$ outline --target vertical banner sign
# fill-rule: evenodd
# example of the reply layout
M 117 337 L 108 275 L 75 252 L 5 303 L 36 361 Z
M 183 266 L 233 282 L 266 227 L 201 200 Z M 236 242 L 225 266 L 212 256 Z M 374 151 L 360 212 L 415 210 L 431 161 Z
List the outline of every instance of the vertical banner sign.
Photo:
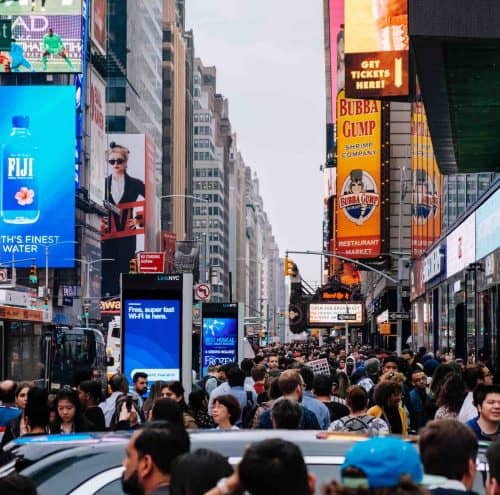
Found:
M 107 34 L 106 17 L 107 12 L 106 9 L 106 0 L 93 0 L 91 6 L 92 11 L 91 16 L 91 30 L 90 34 L 92 40 L 103 56 L 106 52 L 106 32 Z
M 238 362 L 238 303 L 202 303 L 202 375 L 206 376 L 208 366 L 233 362 Z
M 346 79 L 345 83 L 346 95 L 351 98 L 377 98 L 387 96 L 408 96 L 409 88 L 408 63 L 409 42 L 408 27 L 408 11 L 407 0 L 345 0 L 346 62 Z
M 115 262 L 110 262 L 102 264 L 102 287 L 103 295 L 113 296 L 119 293 L 119 279 L 120 273 L 129 273 L 129 261 L 135 257 L 137 252 L 144 250 L 146 194 L 145 181 L 146 143 L 145 134 L 108 134 L 108 147 L 105 157 L 108 172 L 105 181 L 104 199 L 110 204 L 112 209 L 102 225 L 102 257 L 107 258 L 113 258 Z
M 149 135 L 145 135 L 145 183 L 146 197 L 145 220 L 148 227 L 146 231 L 145 242 L 145 250 L 154 251 L 158 249 L 160 242 L 159 236 L 160 232 L 159 223 L 159 215 L 160 207 L 155 203 L 159 200 L 156 195 L 156 151 L 153 139 Z
M 74 172 L 75 128 L 75 88 L 71 86 L 0 86 L 0 100 L 2 104 L 0 115 L 0 261 L 16 259 L 16 267 L 26 267 L 35 264 L 45 267 L 46 261 L 44 245 L 51 245 L 48 256 L 48 267 L 69 268 L 74 266 L 75 212 Z
M 103 79 L 99 76 L 95 70 L 91 68 L 90 73 L 90 133 L 90 165 L 88 175 L 88 182 L 89 196 L 91 200 L 98 204 L 102 204 L 104 197 L 104 188 L 106 169 L 106 158 L 107 138 L 105 126 L 106 118 L 106 106 L 105 95 L 106 87 Z
M 381 250 L 381 102 L 374 100 L 358 100 L 346 99 L 343 90 L 339 95 L 337 105 L 338 140 L 337 175 L 337 208 L 336 253 L 355 259 L 369 259 L 379 257 Z
M 434 154 L 430 133 L 428 127 L 423 103 L 419 102 L 412 105 L 412 123 L 411 144 L 412 166 L 412 256 L 417 257 L 423 254 L 441 234 L 441 202 L 443 182 Z
M 335 125 L 336 119 L 336 106 L 337 96 L 340 90 L 344 88 L 345 79 L 344 40 L 344 0 L 329 0 L 329 21 L 330 43 L 330 57 L 331 79 L 331 88 L 332 110 L 331 120 Z
M 132 377 L 137 371 L 147 372 L 149 384 L 159 380 L 179 380 L 181 367 L 182 297 L 182 287 L 183 283 L 181 275 L 124 275 L 122 279 L 121 311 L 122 319 L 122 369 L 132 388 Z

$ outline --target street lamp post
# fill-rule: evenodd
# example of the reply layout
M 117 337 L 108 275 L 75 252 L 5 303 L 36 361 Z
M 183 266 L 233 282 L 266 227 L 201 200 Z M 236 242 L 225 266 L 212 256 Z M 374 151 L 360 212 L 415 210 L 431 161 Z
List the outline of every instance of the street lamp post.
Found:
M 53 247 L 57 245 L 68 244 L 78 244 L 78 241 L 59 241 L 61 242 L 47 243 L 34 243 L 35 246 L 43 247 L 45 251 L 45 280 L 44 295 L 46 298 L 49 294 L 48 289 L 48 266 L 49 248 Z
M 209 220 L 208 209 L 206 216 L 205 237 L 205 257 L 204 255 L 205 263 L 205 281 L 211 282 L 209 275 Z M 202 197 L 197 195 L 183 194 L 169 194 L 167 195 L 162 195 L 158 198 L 163 199 L 180 197 L 193 199 L 202 202 L 206 203 L 210 203 L 210 201 Z
M 85 297 L 86 301 L 90 301 L 90 276 L 91 266 L 96 263 L 101 262 L 112 261 L 116 261 L 115 258 L 101 258 L 92 260 L 88 260 L 77 258 L 65 258 L 68 260 L 76 261 L 81 263 L 86 266 L 86 280 Z M 86 324 L 86 328 L 88 328 L 88 322 L 89 316 L 87 311 L 85 314 Z M 91 304 L 86 302 L 83 304 Z

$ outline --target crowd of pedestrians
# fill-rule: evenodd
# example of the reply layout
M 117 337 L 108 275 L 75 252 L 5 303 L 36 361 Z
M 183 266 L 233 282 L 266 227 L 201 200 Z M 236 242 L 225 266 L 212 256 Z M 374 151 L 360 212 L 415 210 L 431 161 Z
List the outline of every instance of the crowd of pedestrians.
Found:
M 348 356 L 345 350 L 309 344 L 271 345 L 258 351 L 253 359 L 209 367 L 207 374 L 196 382 L 188 396 L 179 380 L 148 383 L 147 373 L 137 372 L 130 383 L 124 375 L 114 374 L 105 384 L 96 377 L 85 377 L 72 389 L 63 389 L 51 394 L 26 382 L 17 384 L 9 380 L 0 383 L 0 430 L 2 447 L 19 436 L 99 431 L 133 430 L 124 462 L 123 488 L 126 493 L 221 494 L 247 492 L 251 494 L 305 494 L 314 492 L 314 477 L 309 473 L 298 447 L 283 440 L 269 440 L 250 446 L 235 472 L 225 459 L 213 451 L 201 450 L 189 453 L 189 430 L 200 429 L 231 430 L 246 429 L 304 429 L 364 433 L 375 438 L 357 445 L 346 458 L 340 479 L 323 488 L 325 494 L 384 494 L 384 489 L 398 487 L 399 493 L 422 494 L 422 465 L 426 473 L 442 477 L 447 481 L 432 491 L 437 495 L 452 495 L 472 489 L 479 440 L 493 442 L 488 455 L 492 467 L 486 484 L 490 494 L 500 494 L 497 478 L 500 462 L 500 385 L 494 384 L 493 375 L 486 363 L 467 364 L 447 357 L 436 357 L 422 348 L 417 354 L 407 348 L 399 356 L 366 348 L 356 348 Z M 420 454 L 410 445 L 388 435 L 418 433 Z M 197 476 L 191 476 L 195 465 Z

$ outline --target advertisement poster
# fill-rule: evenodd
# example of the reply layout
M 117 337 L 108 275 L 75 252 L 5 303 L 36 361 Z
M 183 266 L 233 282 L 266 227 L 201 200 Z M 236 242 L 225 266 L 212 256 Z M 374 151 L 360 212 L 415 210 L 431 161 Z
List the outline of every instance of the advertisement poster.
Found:
M 381 102 L 374 100 L 356 100 L 346 99 L 342 90 L 338 97 L 337 108 L 338 142 L 337 170 L 336 235 L 336 253 L 355 259 L 369 259 L 379 257 L 381 250 Z
M 465 220 L 453 231 L 447 236 L 446 243 L 446 275 L 448 278 L 464 269 L 476 260 L 475 247 L 476 243 L 475 236 L 476 231 L 475 222 L 475 214 L 473 213 Z
M 0 115 L 0 261 L 25 260 L 16 262 L 16 267 L 28 267 L 35 263 L 39 266 L 45 266 L 45 245 L 52 245 L 48 251 L 48 267 L 73 267 L 75 230 L 74 158 L 75 142 L 75 88 L 71 86 L 0 86 L 0 100 L 2 104 Z
M 123 362 L 123 371 L 132 387 L 132 376 L 139 371 L 148 373 L 148 382 L 152 383 L 158 380 L 178 380 L 180 376 L 180 357 L 181 311 L 180 301 L 167 299 L 163 300 L 133 299 L 124 299 L 124 320 L 123 343 L 124 347 Z
M 440 172 L 434 155 L 432 143 L 423 103 L 414 103 L 412 108 L 411 143 L 412 175 L 412 257 L 421 256 L 426 250 L 441 234 L 441 223 L 442 207 L 441 203 L 443 184 L 443 178 Z
M 106 161 L 107 138 L 106 131 L 106 105 L 105 96 L 106 86 L 103 80 L 94 69 L 91 69 L 89 80 L 90 87 L 89 96 L 89 105 L 90 119 L 87 119 L 90 125 L 89 133 L 90 137 L 90 160 L 87 181 L 90 199 L 101 206 L 104 198 L 104 191 L 105 177 L 107 168 Z
M 237 362 L 238 342 L 237 343 L 238 331 L 238 318 L 212 317 L 204 317 L 202 324 L 202 358 L 203 376 L 207 375 L 207 369 L 209 365 L 224 364 L 231 362 Z
M 92 40 L 103 56 L 106 52 L 106 37 L 107 33 L 106 18 L 107 14 L 106 5 L 106 0 L 92 0 L 91 7 L 91 21 L 90 23 L 91 31 L 90 35 Z
M 500 204 L 500 190 L 497 190 L 485 203 L 476 210 L 476 259 L 480 259 L 497 249 L 500 245 L 500 216 L 498 212 L 498 208 Z
M 309 306 L 309 325 L 327 326 L 337 324 L 363 324 L 363 305 L 356 303 L 311 303 Z
M 0 53 L 8 60 L 0 68 L 0 72 L 25 72 L 78 73 L 82 71 L 82 0 L 16 0 L 0 2 L 0 19 L 11 21 L 12 41 L 9 51 Z
M 345 83 L 346 95 L 351 98 L 376 98 L 388 96 L 408 95 L 409 89 L 408 62 L 409 43 L 408 26 L 408 11 L 407 0 L 345 0 L 345 66 Z
M 102 265 L 102 295 L 113 296 L 119 294 L 120 290 L 119 281 L 120 273 L 129 273 L 130 260 L 135 257 L 136 253 L 145 249 L 144 237 L 145 231 L 146 199 L 145 174 L 146 146 L 144 134 L 123 134 L 108 134 L 108 146 L 104 158 L 107 164 L 107 170 L 104 187 L 104 199 L 109 205 L 110 212 L 103 222 L 102 227 L 102 257 L 116 260 Z
M 329 21 L 330 43 L 330 58 L 331 80 L 331 89 L 332 109 L 331 122 L 336 123 L 336 108 L 335 110 L 338 92 L 344 88 L 345 75 L 344 36 L 344 0 L 329 0 Z

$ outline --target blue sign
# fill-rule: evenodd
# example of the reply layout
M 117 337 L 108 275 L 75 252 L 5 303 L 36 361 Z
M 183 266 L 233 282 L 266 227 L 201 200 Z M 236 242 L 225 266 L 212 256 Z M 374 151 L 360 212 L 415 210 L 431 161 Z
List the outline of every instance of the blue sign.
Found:
M 480 207 L 476 211 L 476 259 L 478 260 L 500 247 L 500 217 L 498 213 L 498 206 L 500 203 L 500 188 Z
M 124 307 L 123 358 L 124 373 L 131 385 L 133 375 L 139 371 L 147 373 L 150 384 L 158 380 L 179 380 L 180 376 L 181 315 L 181 305 L 179 300 L 171 299 L 157 299 L 153 300 L 137 299 L 125 299 Z
M 2 104 L 0 115 L 0 263 L 15 260 L 26 260 L 17 262 L 16 267 L 27 267 L 35 263 L 40 266 L 45 266 L 46 260 L 45 246 L 49 246 L 48 253 L 48 267 L 68 268 L 73 267 L 75 230 L 74 158 L 75 142 L 75 88 L 71 86 L 0 86 L 0 100 Z
M 224 317 L 204 317 L 202 324 L 202 375 L 206 376 L 208 366 L 220 364 L 224 364 L 237 361 L 238 345 L 238 321 L 237 317 L 230 318 Z

